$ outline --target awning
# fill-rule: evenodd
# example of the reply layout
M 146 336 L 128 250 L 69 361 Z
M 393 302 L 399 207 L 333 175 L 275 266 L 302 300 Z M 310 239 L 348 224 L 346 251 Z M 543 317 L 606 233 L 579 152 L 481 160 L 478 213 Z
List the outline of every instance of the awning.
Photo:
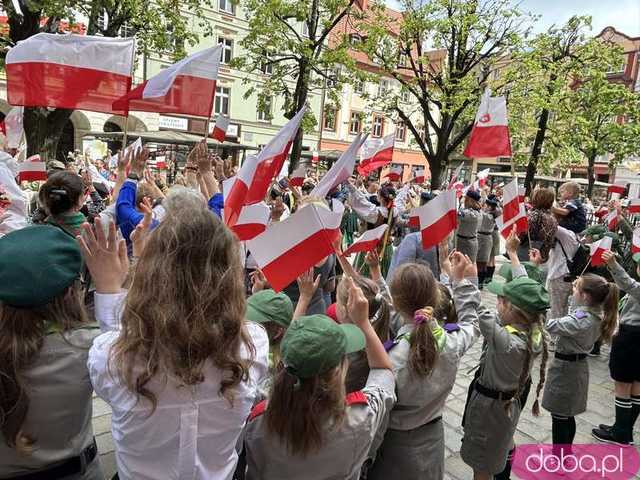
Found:
M 135 131 L 126 133 L 129 140 L 134 140 L 140 137 L 144 142 L 148 142 L 164 144 L 171 144 L 194 145 L 202 140 L 202 136 L 182 132 L 167 130 L 161 131 L 145 131 L 139 132 Z M 208 139 L 208 145 L 237 150 L 250 150 L 255 151 L 260 150 L 256 147 L 232 142 L 223 142 L 222 144 L 212 139 Z M 88 132 L 83 137 L 92 137 L 103 140 L 121 140 L 123 136 L 123 132 Z

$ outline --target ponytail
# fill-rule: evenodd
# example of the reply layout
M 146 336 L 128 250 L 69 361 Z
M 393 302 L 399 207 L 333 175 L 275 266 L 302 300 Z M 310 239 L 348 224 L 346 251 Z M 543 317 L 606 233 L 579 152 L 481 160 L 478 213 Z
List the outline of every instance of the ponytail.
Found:
M 604 317 L 601 326 L 601 331 L 600 340 L 606 343 L 610 342 L 617 324 L 618 314 L 619 289 L 614 283 L 608 282 L 602 277 L 594 274 L 585 274 L 580 277 L 580 290 L 589 296 L 590 306 L 597 306 L 602 305 L 604 312 Z
M 73 209 L 79 202 L 80 198 L 84 192 L 84 186 L 81 177 L 73 173 L 66 171 L 61 171 L 52 174 L 41 188 L 38 195 L 39 202 L 48 215 L 55 217 L 66 213 Z
M 437 361 L 438 353 L 435 336 L 432 330 L 431 324 L 433 320 L 433 308 L 428 307 L 417 312 L 415 317 L 416 327 L 412 333 L 409 341 L 410 345 L 409 360 L 409 364 L 413 373 L 421 377 L 426 377 L 430 375 Z
M 374 330 L 379 338 L 383 343 L 389 340 L 390 334 L 390 326 L 391 312 L 389 304 L 385 298 L 379 293 L 374 296 L 373 301 L 369 303 L 369 314 Z
M 548 359 L 549 352 L 548 348 L 548 344 L 546 336 L 546 332 L 542 328 L 540 329 L 542 336 L 542 354 L 539 373 L 539 380 L 538 384 L 536 388 L 536 395 L 534 403 L 532 407 L 532 414 L 539 417 L 540 413 L 539 397 L 544 385 L 546 378 L 546 367 Z

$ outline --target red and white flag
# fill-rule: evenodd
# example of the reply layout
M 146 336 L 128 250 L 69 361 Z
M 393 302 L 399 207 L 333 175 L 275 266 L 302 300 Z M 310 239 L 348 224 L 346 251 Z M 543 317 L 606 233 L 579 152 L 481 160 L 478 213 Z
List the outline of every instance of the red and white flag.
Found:
M 591 263 L 592 266 L 597 266 L 604 265 L 605 262 L 602 258 L 602 254 L 607 251 L 611 250 L 612 244 L 612 237 L 606 236 L 595 242 L 590 245 Z
M 244 161 L 237 175 L 237 180 L 233 185 L 229 194 L 225 199 L 225 218 L 228 226 L 232 227 L 237 221 L 243 206 L 257 203 L 263 200 L 273 178 L 281 172 L 295 136 L 306 112 L 306 106 L 293 117 L 263 149 L 255 156 L 250 154 Z
M 192 115 L 210 118 L 213 105 L 220 61 L 224 46 L 219 45 L 203 50 L 187 57 L 163 70 L 152 78 L 139 85 L 114 103 L 114 107 L 126 111 L 128 110 Z
M 125 114 L 127 110 L 113 107 L 114 102 L 129 92 L 131 84 L 134 43 L 134 38 L 111 38 L 96 36 L 39 33 L 20 42 L 7 53 L 6 60 L 7 89 L 8 101 L 11 105 L 75 109 L 117 114 Z
M 496 97 L 491 97 L 490 90 L 486 90 L 482 98 L 468 144 L 464 152 L 465 156 L 471 158 L 498 157 L 511 157 L 512 153 L 508 125 L 506 99 L 504 96 Z
M 312 163 L 319 163 L 319 152 L 317 151 L 313 151 L 312 153 L 312 157 L 311 159 Z
M 384 178 L 389 178 L 389 180 L 393 182 L 402 180 L 404 170 L 404 166 L 402 165 L 392 165 L 389 170 L 383 177 Z
M 310 204 L 302 208 L 285 220 L 271 225 L 266 231 L 247 242 L 247 247 L 271 286 L 277 293 L 292 282 L 303 273 L 334 252 L 333 242 L 341 235 L 339 231 L 344 208 L 340 202 L 334 202 L 334 212 L 315 204 Z
M 376 248 L 384 236 L 389 226 L 385 223 L 371 230 L 367 231 L 354 242 L 343 254 L 345 256 L 349 256 L 354 253 L 371 251 Z
M 19 148 L 24 134 L 23 117 L 24 111 L 24 107 L 20 106 L 21 107 L 13 107 L 5 117 L 3 121 L 4 129 L 4 133 L 7 139 L 7 149 Z
M 476 178 L 477 176 L 478 188 L 482 188 L 486 186 L 488 177 L 490 172 L 490 169 L 485 169 L 477 173 Z
M 322 178 L 316 187 L 311 191 L 310 196 L 317 198 L 324 199 L 329 193 L 333 189 L 350 178 L 355 168 L 357 153 L 366 139 L 367 135 L 358 134 L 350 146 L 340 157 L 326 174 Z
M 135 141 L 128 145 L 121 153 L 125 156 L 131 152 L 135 153 L 142 150 L 143 146 L 142 141 L 140 136 Z M 113 168 L 117 166 L 118 158 L 118 154 L 115 154 L 110 158 L 109 163 L 109 167 Z
M 421 232 L 423 249 L 427 249 L 437 245 L 449 235 L 457 226 L 457 202 L 455 190 L 446 190 L 441 193 L 434 199 L 430 201 L 426 204 L 413 210 L 411 215 L 419 217 L 419 223 Z
M 640 253 L 640 228 L 638 228 L 634 230 L 632 240 L 632 254 L 639 253 Z
M 371 138 L 367 140 L 363 146 L 361 156 L 361 160 L 358 166 L 358 173 L 363 176 L 366 176 L 370 173 L 391 163 L 393 156 L 395 137 L 395 133 L 382 138 Z
M 292 173 L 289 180 L 289 185 L 295 187 L 302 187 L 303 184 L 306 177 L 306 165 L 300 164 Z
M 629 213 L 634 214 L 640 213 L 640 198 L 636 199 L 634 199 L 630 200 L 628 208 Z
M 518 180 L 516 179 L 506 185 L 503 190 L 503 212 L 502 214 L 504 222 L 507 223 L 514 218 L 520 213 L 520 200 L 518 184 Z
M 413 172 L 413 176 L 412 180 L 416 183 L 421 184 L 425 182 L 425 168 L 423 167 L 417 167 Z
M 528 219 L 526 210 L 523 204 L 520 204 L 518 214 L 505 222 L 503 215 L 496 217 L 496 224 L 502 236 L 506 239 L 508 238 L 515 224 L 517 234 L 528 232 Z
M 244 206 L 235 225 L 231 229 L 236 235 L 240 241 L 244 241 L 252 239 L 259 235 L 265 231 L 269 222 L 271 211 L 268 205 L 264 201 L 256 204 Z
M 46 181 L 48 177 L 45 162 L 42 162 L 39 155 L 33 155 L 25 160 L 25 161 L 19 164 L 18 173 L 18 182 L 27 181 Z
M 605 207 L 600 207 L 594 212 L 594 216 L 597 218 L 601 219 L 607 216 L 608 212 L 608 209 Z
M 224 142 L 229 125 L 229 118 L 222 115 L 220 115 L 216 118 L 214 127 L 210 137 L 222 143 Z
M 604 221 L 609 231 L 613 231 L 612 232 L 617 230 L 618 222 L 618 212 L 615 208 L 613 210 L 609 212 Z
M 459 182 L 460 184 L 459 179 L 464 163 L 465 162 L 461 162 L 452 175 L 447 188 L 449 189 L 453 189 L 455 184 Z
M 626 184 L 610 184 L 607 189 L 608 193 L 622 195 L 625 193 L 626 189 Z

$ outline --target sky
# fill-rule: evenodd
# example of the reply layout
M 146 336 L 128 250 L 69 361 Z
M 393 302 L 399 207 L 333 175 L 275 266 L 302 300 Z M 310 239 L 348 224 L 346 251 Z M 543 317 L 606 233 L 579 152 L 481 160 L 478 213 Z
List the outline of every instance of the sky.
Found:
M 613 26 L 619 31 L 633 37 L 640 36 L 640 0 L 521 0 L 521 9 L 542 16 L 534 28 L 535 32 L 543 31 L 554 23 L 560 25 L 564 23 L 573 15 L 591 15 L 594 36 L 607 26 Z M 398 9 L 400 4 L 399 0 L 386 0 L 389 7 Z

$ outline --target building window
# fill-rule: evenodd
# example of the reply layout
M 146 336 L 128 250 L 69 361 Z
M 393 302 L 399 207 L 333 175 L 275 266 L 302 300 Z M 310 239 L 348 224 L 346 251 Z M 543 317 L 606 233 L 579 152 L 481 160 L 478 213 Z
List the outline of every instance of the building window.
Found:
M 326 87 L 329 88 L 335 88 L 337 85 L 339 72 L 337 70 L 334 70 L 327 72 Z
M 398 56 L 398 67 L 407 67 L 407 66 L 409 63 L 407 54 L 404 52 L 400 52 Z
M 233 57 L 233 47 L 234 43 L 233 39 L 222 37 L 218 37 L 218 43 L 223 44 L 223 48 L 222 63 L 226 64 L 230 63 Z
M 410 101 L 410 94 L 409 90 L 405 89 L 402 89 L 401 94 L 401 102 L 405 103 L 409 103 Z
M 266 61 L 261 63 L 261 65 L 260 69 L 263 74 L 267 75 L 271 75 L 273 72 L 273 63 L 269 62 L 270 61 Z
M 405 142 L 406 138 L 406 131 L 407 129 L 405 124 L 403 121 L 399 121 L 396 126 L 395 136 L 395 140 L 399 142 Z
M 360 35 L 357 33 L 351 33 L 349 36 L 349 43 L 353 46 L 355 46 L 361 43 L 362 43 L 362 39 Z
M 223 114 L 221 115 L 229 116 L 230 108 L 230 87 L 221 87 L 216 87 L 216 92 L 214 108 L 214 113 L 217 115 Z
M 354 86 L 354 92 L 360 95 L 361 95 L 364 93 L 365 89 L 365 82 L 362 80 L 356 80 Z
M 383 136 L 384 132 L 384 116 L 378 114 L 374 114 L 373 118 L 372 127 L 372 137 L 379 138 Z
M 350 118 L 349 129 L 349 134 L 356 135 L 360 133 L 362 129 L 362 112 L 351 112 Z
M 268 97 L 264 99 L 264 100 L 262 105 L 259 105 L 257 113 L 258 115 L 258 121 L 269 122 L 272 120 L 272 97 Z
M 386 95 L 390 88 L 390 82 L 387 80 L 382 80 L 381 79 L 378 85 L 378 96 L 382 96 Z
M 337 115 L 337 111 L 335 107 L 329 106 L 325 108 L 323 123 L 323 129 L 330 131 L 336 131 L 336 126 L 337 122 L 336 119 Z
M 234 3 L 230 0 L 219 0 L 219 11 L 225 13 L 232 15 L 235 15 L 235 7 Z
M 309 27 L 307 22 L 303 20 L 302 25 L 302 36 L 308 38 L 309 36 Z

